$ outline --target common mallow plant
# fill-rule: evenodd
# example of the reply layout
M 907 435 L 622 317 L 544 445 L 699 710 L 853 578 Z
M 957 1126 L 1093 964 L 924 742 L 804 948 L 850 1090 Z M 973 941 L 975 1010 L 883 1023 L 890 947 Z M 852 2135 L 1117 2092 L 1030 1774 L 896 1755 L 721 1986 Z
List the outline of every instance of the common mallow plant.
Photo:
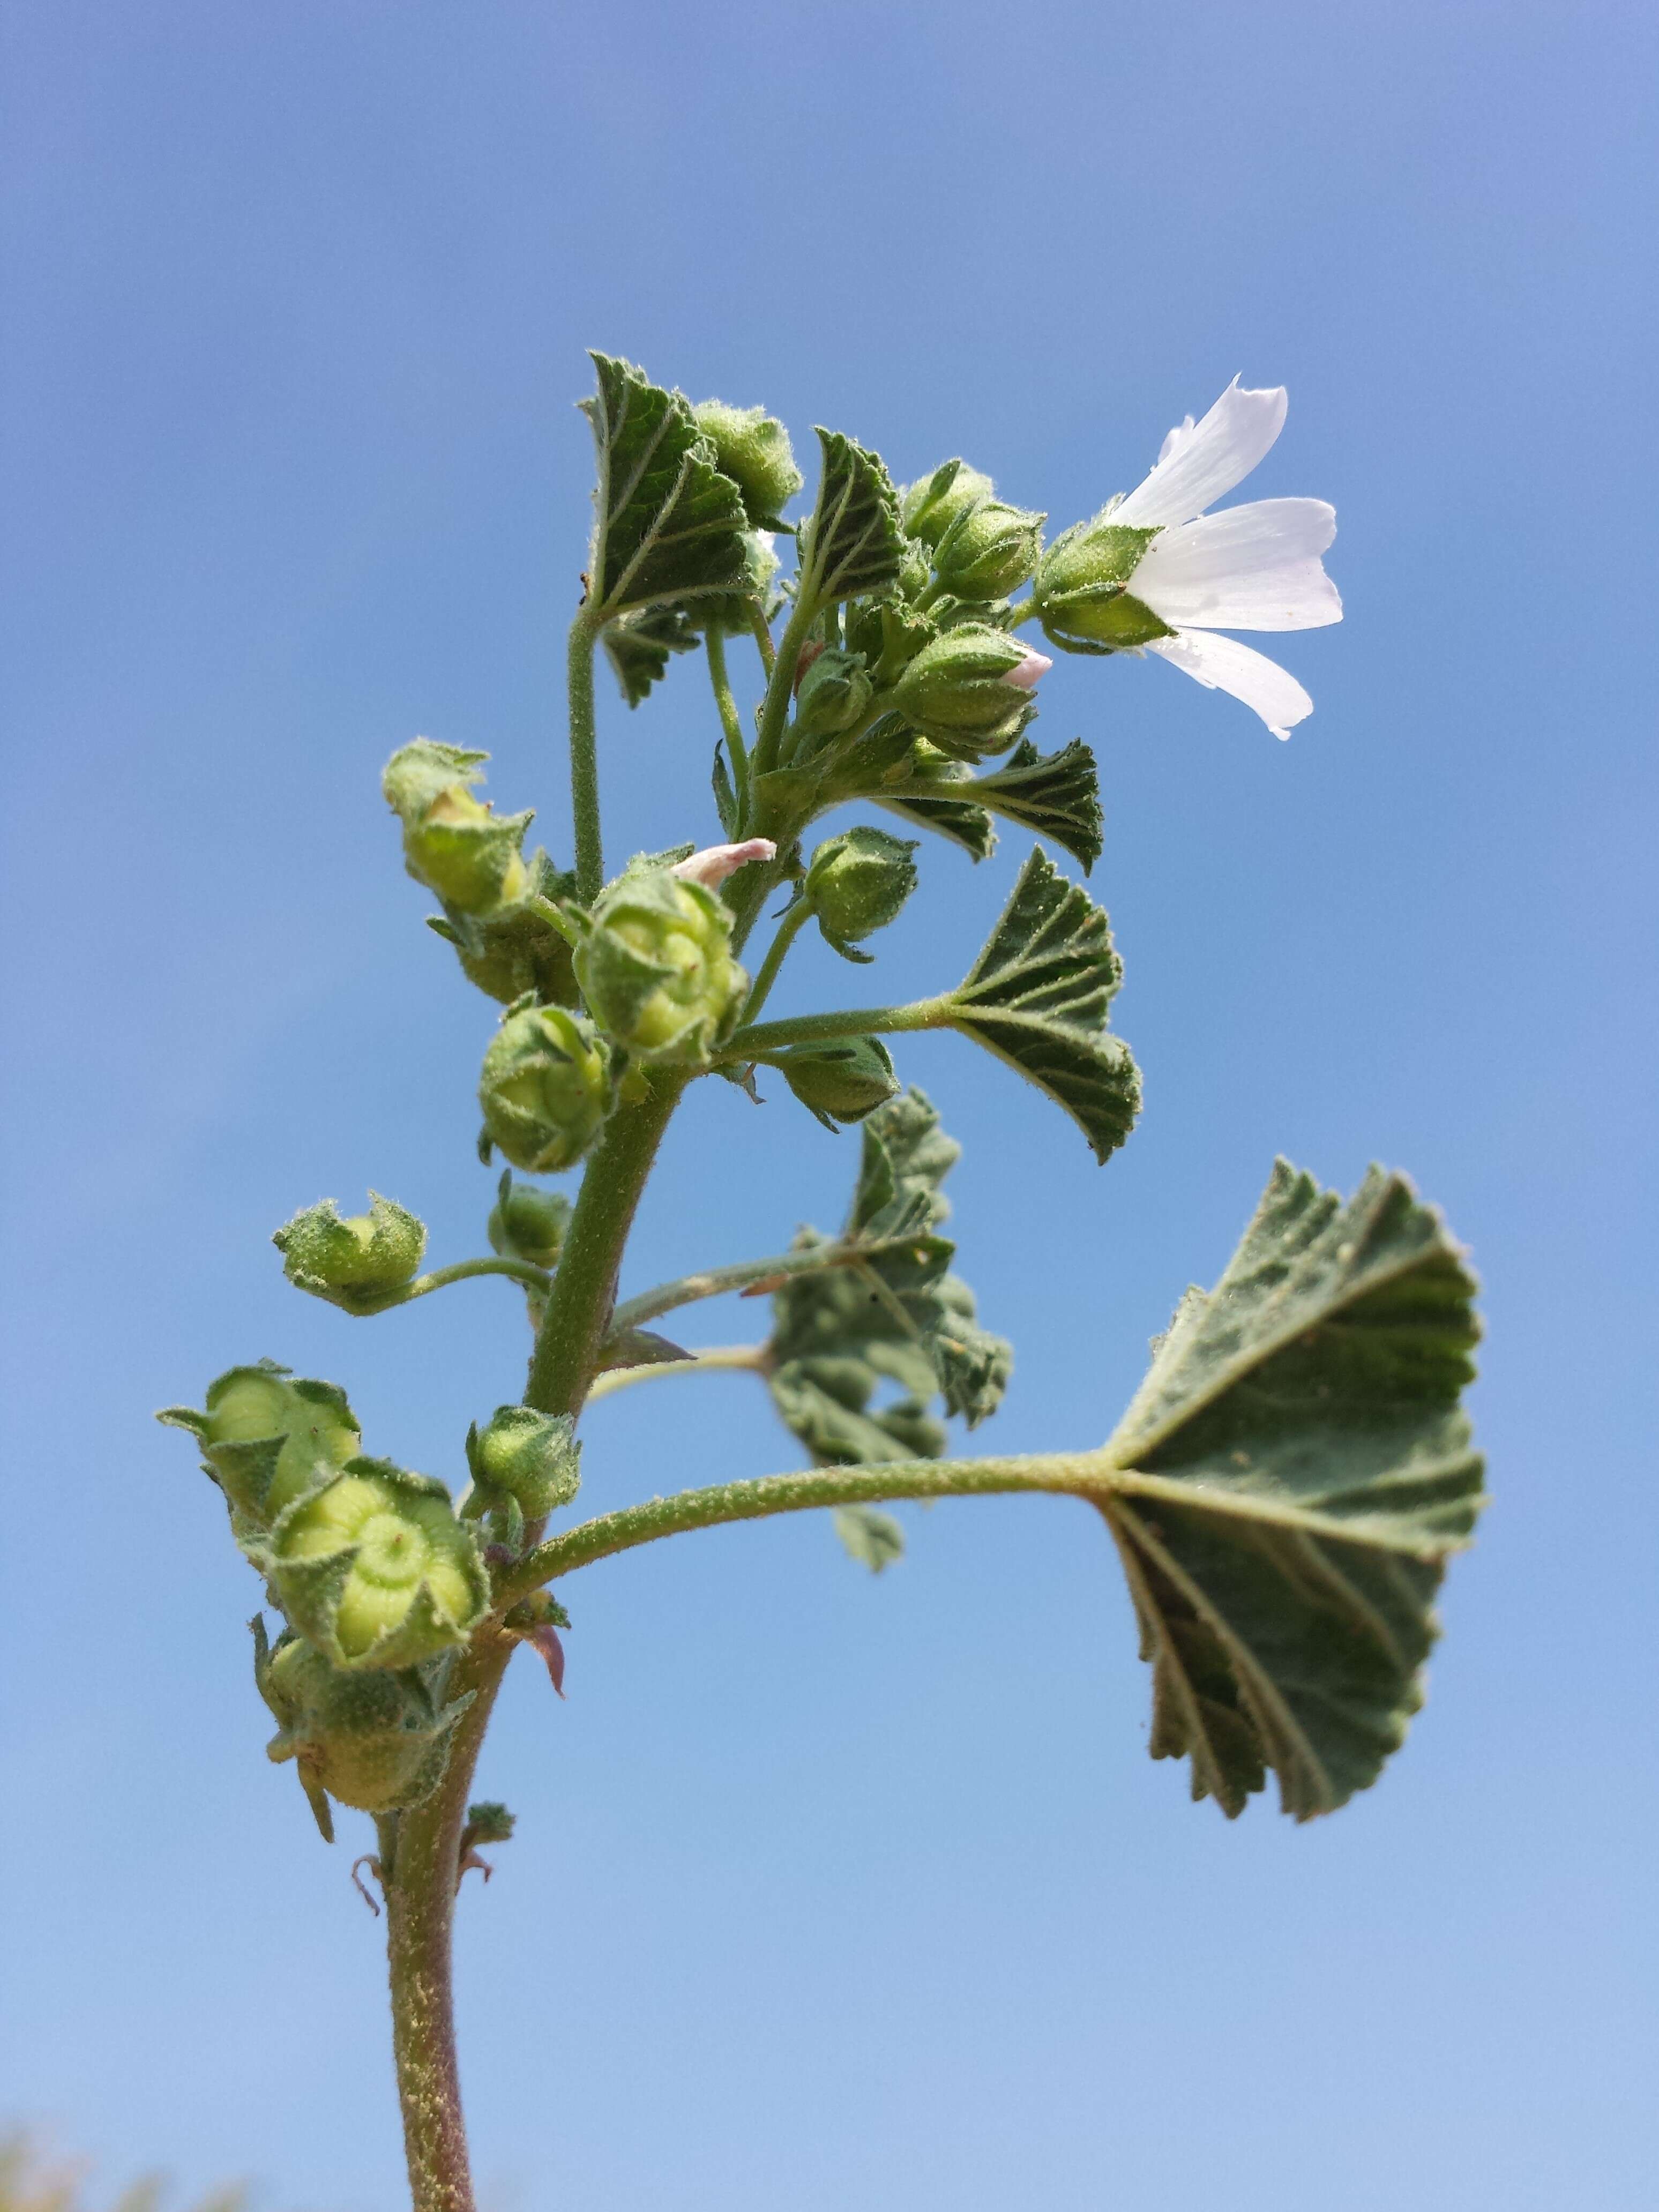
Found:
M 451 1998 L 451 1926 L 460 1876 L 513 1826 L 502 1805 L 468 1802 L 495 1696 L 521 1644 L 562 1689 L 571 1581 L 593 1560 L 720 1522 L 828 1507 L 851 1554 L 878 1571 L 902 1549 L 892 1500 L 1049 1492 L 1097 1513 L 1120 1559 L 1152 1673 L 1152 1753 L 1189 1761 L 1191 1791 L 1234 1817 L 1273 1772 L 1284 1810 L 1301 1820 L 1334 1811 L 1377 1778 L 1419 1701 L 1437 1584 L 1481 1504 L 1481 1468 L 1458 1407 L 1477 1336 L 1470 1273 L 1443 1224 L 1400 1175 L 1374 1170 L 1347 1201 L 1281 1160 L 1221 1280 L 1184 1296 L 1109 1439 L 1017 1458 L 946 1456 L 948 1419 L 974 1430 L 998 1410 L 1012 1360 L 957 1272 L 943 1186 L 959 1150 L 898 1064 L 910 1032 L 949 1030 L 1042 1091 L 1104 1164 L 1130 1136 L 1141 1102 L 1135 1060 L 1109 1021 L 1121 970 L 1105 914 L 1051 854 L 1090 872 L 1102 848 L 1096 762 L 1081 741 L 1044 754 L 1030 735 L 1050 654 L 1153 652 L 1249 705 L 1279 737 L 1311 709 L 1299 684 L 1224 630 L 1289 630 L 1340 618 L 1322 561 L 1335 519 L 1321 501 L 1283 499 L 1209 511 L 1263 456 L 1285 421 L 1285 392 L 1232 388 L 1174 432 L 1142 484 L 1055 537 L 959 459 L 904 489 L 851 437 L 822 430 L 810 508 L 785 427 L 760 410 L 689 402 L 623 361 L 595 356 L 596 524 L 568 645 L 573 866 L 524 848 L 530 812 L 499 816 L 480 794 L 486 756 L 421 738 L 395 754 L 382 779 L 410 873 L 438 903 L 428 921 L 501 1014 L 478 1076 L 481 1156 L 502 1163 L 483 1253 L 428 1268 L 422 1223 L 378 1194 L 361 1215 L 313 1205 L 275 1235 L 290 1282 L 352 1316 L 378 1315 L 467 1279 L 495 1274 L 523 1288 L 532 1341 L 522 1397 L 433 1448 L 448 1482 L 369 1455 L 344 1389 L 264 1360 L 233 1369 L 163 1419 L 192 1431 L 261 1590 L 253 1677 L 325 1840 L 343 1805 L 374 1820 L 367 1869 L 385 1899 L 396 2069 L 416 2212 L 471 2207 Z M 765 1087 L 799 1101 L 801 1142 L 857 1124 L 857 1162 L 841 1228 L 623 1297 L 628 1233 L 667 1124 L 690 1085 L 729 1084 L 734 1117 Z M 574 1522 L 584 1406 L 618 1388 L 752 1370 L 807 1466 L 638 1503 Z M 787 954 L 807 925 L 858 967 L 927 879 L 917 859 L 930 833 L 987 860 L 1000 822 L 1034 835 L 988 943 L 966 963 L 939 950 L 939 989 L 917 1001 L 777 1010 Z M 608 877 L 602 849 L 594 665 L 601 649 L 629 707 L 696 655 L 712 691 L 714 824 Z M 688 1352 L 654 1326 L 677 1310 L 733 1289 L 770 1296 L 771 1332 L 755 1346 Z M 850 804 L 860 817 L 817 841 L 813 823 Z M 752 713 L 738 706 L 732 656 L 759 688 Z

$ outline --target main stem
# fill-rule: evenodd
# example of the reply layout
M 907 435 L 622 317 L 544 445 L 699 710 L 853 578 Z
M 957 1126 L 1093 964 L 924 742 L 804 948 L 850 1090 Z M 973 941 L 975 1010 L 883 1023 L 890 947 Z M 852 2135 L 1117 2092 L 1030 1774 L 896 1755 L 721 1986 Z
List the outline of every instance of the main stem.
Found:
M 392 1864 L 383 1863 L 394 2047 L 413 2212 L 475 2212 L 456 2056 L 452 1972 L 453 1918 L 465 1810 L 490 1711 L 516 1641 L 488 1623 L 459 1658 L 446 1692 L 450 1699 L 471 1693 L 473 1701 L 455 1730 L 443 1778 L 431 1798 L 400 1815 Z M 538 1334 L 524 1401 L 546 1413 L 579 1413 L 594 1375 L 599 1347 L 609 1320 L 623 1250 L 659 1141 L 684 1083 L 671 1074 L 638 1105 L 620 1107 L 611 1116 L 586 1173 Z
M 568 647 L 568 734 L 577 900 L 588 906 L 598 896 L 604 881 L 598 774 L 593 672 L 596 636 L 584 610 L 579 610 L 571 624 Z

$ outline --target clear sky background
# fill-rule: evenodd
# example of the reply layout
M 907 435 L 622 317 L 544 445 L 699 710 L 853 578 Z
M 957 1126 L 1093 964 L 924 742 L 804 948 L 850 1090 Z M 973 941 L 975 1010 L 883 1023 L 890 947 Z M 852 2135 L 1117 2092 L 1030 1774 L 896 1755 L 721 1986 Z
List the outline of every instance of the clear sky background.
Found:
M 401 873 L 380 764 L 417 732 L 495 753 L 491 792 L 568 848 L 558 737 L 563 631 L 587 530 L 589 343 L 693 394 L 766 401 L 807 445 L 815 421 L 875 445 L 908 477 L 958 450 L 1060 524 L 1139 480 L 1168 427 L 1236 374 L 1291 392 L 1288 428 L 1249 492 L 1331 499 L 1348 619 L 1265 642 L 1308 684 L 1316 714 L 1280 745 L 1243 708 L 1155 662 L 1065 663 L 1044 686 L 1045 744 L 1085 735 L 1101 758 L 1108 839 L 1094 886 L 1127 969 L 1116 1022 L 1146 1072 L 1145 1122 L 1103 1172 L 1068 1122 L 966 1045 L 919 1040 L 902 1071 L 929 1086 L 967 1157 L 953 1183 L 963 1266 L 1019 1363 L 988 1449 L 1088 1443 L 1106 1434 L 1189 1279 L 1209 1280 L 1247 1218 L 1276 1151 L 1350 1188 L 1372 1157 L 1407 1168 L 1470 1243 L 1490 1340 L 1474 1405 L 1495 1497 L 1450 1580 L 1427 1710 L 1379 1787 L 1334 1819 L 1297 1830 L 1260 1799 L 1238 1824 L 1145 1756 L 1148 1685 L 1103 1531 L 1049 1500 L 910 1510 L 908 1559 L 879 1583 L 843 1559 L 823 1516 L 690 1538 L 584 1575 L 569 1595 L 568 1703 L 515 1667 L 479 1781 L 520 1816 L 459 1916 L 465 2068 L 477 2164 L 495 2212 L 1633 2212 L 1653 2203 L 1655 866 L 1653 117 L 1659 34 L 1639 6 L 12 0 L 3 76 L 4 833 L 9 1431 L 1 1631 L 0 2115 L 51 2124 L 111 2184 L 164 2166 L 191 2188 L 237 2172 L 268 2212 L 376 2212 L 401 2200 L 379 1929 L 264 1755 L 245 1625 L 256 1590 L 183 1437 L 155 1426 L 232 1361 L 268 1353 L 347 1382 L 372 1449 L 456 1479 L 466 1421 L 517 1391 L 521 1311 L 489 1282 L 368 1325 L 297 1297 L 266 1240 L 296 1206 L 374 1184 L 420 1210 L 440 1259 L 477 1250 L 493 1179 L 476 1164 L 474 1073 L 491 1024 Z M 626 1280 L 775 1249 L 843 1206 L 856 1146 L 705 1085 L 673 1130 Z M 585 1504 L 795 1462 L 747 1376 L 641 1390 L 588 1422 Z M 635 715 L 601 696 L 608 849 L 714 835 L 711 714 L 693 663 Z M 975 950 L 1027 842 L 925 851 L 927 895 L 883 943 L 893 992 L 953 979 Z M 684 1334 L 729 1340 L 754 1309 L 704 1309 Z

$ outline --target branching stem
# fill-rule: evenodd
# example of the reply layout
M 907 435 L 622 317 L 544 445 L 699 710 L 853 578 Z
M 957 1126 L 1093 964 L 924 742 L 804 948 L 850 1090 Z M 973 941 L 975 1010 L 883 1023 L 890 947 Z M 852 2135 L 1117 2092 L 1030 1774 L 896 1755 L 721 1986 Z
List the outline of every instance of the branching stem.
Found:
M 955 1002 L 948 994 L 932 999 L 895 1006 L 838 1011 L 750 1025 L 738 1030 L 716 1057 L 720 1063 L 741 1063 L 797 1043 L 827 1041 L 856 1036 L 900 1033 L 950 1026 Z
M 664 1283 L 617 1306 L 611 1334 L 620 1336 L 685 1304 L 796 1277 L 865 1263 L 887 1251 L 915 1243 L 915 1235 L 901 1238 L 837 1242 L 804 1246 L 783 1254 L 700 1272 Z
M 752 1023 L 765 1003 L 797 934 L 811 915 L 811 907 L 805 898 L 800 898 L 784 914 L 756 977 L 742 1015 L 743 1023 Z
M 531 1288 L 544 1293 L 553 1279 L 548 1271 L 526 1261 L 506 1257 L 481 1257 L 453 1264 L 417 1277 L 392 1291 L 344 1305 L 342 1310 L 361 1317 L 383 1313 L 459 1281 L 491 1275 L 505 1276 Z
M 761 1344 L 704 1347 L 684 1359 L 658 1362 L 607 1370 L 598 1376 L 588 1391 L 588 1404 L 647 1380 L 689 1376 L 700 1373 L 737 1370 L 765 1373 L 769 1363 L 767 1347 Z
M 705 646 L 713 690 L 732 768 L 733 785 L 738 802 L 739 835 L 749 814 L 750 764 L 739 714 L 729 679 L 723 635 L 717 625 L 712 623 L 705 635 Z

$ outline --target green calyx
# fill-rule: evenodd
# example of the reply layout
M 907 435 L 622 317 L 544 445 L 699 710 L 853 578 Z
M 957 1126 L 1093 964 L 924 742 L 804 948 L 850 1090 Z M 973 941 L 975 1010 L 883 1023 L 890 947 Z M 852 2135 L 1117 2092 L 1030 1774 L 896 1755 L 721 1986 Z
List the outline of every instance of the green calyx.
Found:
M 922 648 L 901 677 L 893 694 L 895 706 L 906 721 L 953 757 L 970 761 L 1008 749 L 1018 738 L 1036 711 L 1027 690 L 1010 680 L 1015 672 L 1030 664 L 1029 649 L 1013 635 L 981 623 L 967 623 L 945 632 Z
M 1043 556 L 1034 574 L 1033 598 L 1046 635 L 1064 649 L 1095 654 L 1135 648 L 1174 632 L 1152 611 L 1126 589 L 1158 530 L 1113 523 L 1109 507 L 1099 515 L 1064 532 Z
M 560 1257 L 572 1210 L 571 1202 L 561 1194 L 514 1182 L 510 1170 L 502 1173 L 496 1202 L 489 1217 L 487 1233 L 492 1249 L 500 1256 L 520 1259 L 550 1270 Z
M 483 1431 L 475 1423 L 468 1432 L 466 1451 L 473 1486 L 461 1506 L 463 1517 L 474 1520 L 502 1510 L 509 1522 L 508 1542 L 516 1544 L 526 1519 L 539 1519 L 573 1500 L 580 1486 L 580 1444 L 574 1438 L 572 1416 L 548 1417 L 522 1404 L 499 1407 Z
M 405 1209 L 371 1190 L 368 1213 L 342 1218 L 332 1199 L 299 1212 L 271 1240 L 283 1255 L 284 1272 L 289 1281 L 306 1291 L 343 1304 L 398 1289 L 416 1275 L 425 1248 L 425 1224 Z
M 394 755 L 382 775 L 383 792 L 403 823 L 405 865 L 410 873 L 462 913 L 486 912 L 523 896 L 528 878 L 520 847 L 533 813 L 498 818 L 490 806 L 472 797 L 471 787 L 482 781 L 482 764 L 489 756 L 420 738 Z
M 1000 501 L 987 499 L 959 512 L 939 540 L 933 566 L 940 586 L 957 599 L 971 602 L 1006 599 L 1030 576 L 1041 556 L 1043 514 L 1020 509 Z
M 381 1460 L 357 1457 L 295 1498 L 279 1516 L 272 1530 L 269 1553 L 270 1584 L 290 1621 L 332 1664 L 343 1668 L 407 1668 L 464 1642 L 488 1611 L 490 1585 L 471 1530 L 458 1519 L 444 1485 Z
M 471 1703 L 471 1694 L 446 1705 L 441 1692 L 446 1663 L 423 1668 L 342 1670 L 302 1638 L 285 1632 L 273 1650 L 267 1644 L 263 1620 L 255 1619 L 255 1680 L 279 1726 L 266 1751 L 273 1764 L 294 1760 L 325 1840 L 333 1840 L 327 1797 L 374 1814 L 416 1806 L 430 1796 L 443 1775 L 453 1727 Z
M 931 547 L 938 547 L 949 529 L 963 515 L 994 496 L 993 479 L 973 469 L 958 458 L 943 463 L 930 476 L 904 488 L 900 494 L 900 517 L 905 533 Z
M 716 399 L 696 404 L 692 411 L 697 428 L 713 447 L 715 467 L 737 484 L 748 520 L 756 529 L 775 527 L 784 509 L 802 489 L 804 479 L 795 465 L 787 427 L 760 407 L 739 410 Z
M 187 1429 L 198 1438 L 207 1470 L 223 1491 L 233 1511 L 233 1523 L 256 1532 L 270 1525 L 290 1501 L 358 1455 L 361 1433 L 343 1391 L 330 1382 L 291 1376 L 289 1370 L 266 1360 L 227 1370 L 209 1387 L 204 1411 L 172 1407 L 157 1416 L 166 1424 Z
M 827 1127 L 857 1123 L 897 1094 L 900 1086 L 886 1046 L 877 1036 L 857 1037 L 789 1047 L 769 1056 L 768 1063 L 782 1073 L 794 1096 Z
M 614 1042 L 641 1062 L 682 1066 L 702 1066 L 734 1027 L 749 982 L 731 951 L 731 915 L 715 893 L 659 867 L 632 868 L 601 894 L 574 957 L 575 973 L 594 1019 Z
M 483 1121 L 483 1150 L 497 1146 L 506 1158 L 527 1172 L 556 1172 L 574 1165 L 589 1147 L 614 1103 L 609 1055 L 589 1023 L 562 1008 L 521 1004 L 509 1009 L 483 1058 L 478 1095 Z
M 826 841 L 815 850 L 801 889 L 826 940 L 846 957 L 867 959 L 849 948 L 893 921 L 916 886 L 919 874 L 913 859 L 917 842 L 898 839 L 878 829 L 860 824 Z
M 798 738 L 818 740 L 843 733 L 864 718 L 874 692 L 862 654 L 830 647 L 817 654 L 799 680 L 794 723 Z

